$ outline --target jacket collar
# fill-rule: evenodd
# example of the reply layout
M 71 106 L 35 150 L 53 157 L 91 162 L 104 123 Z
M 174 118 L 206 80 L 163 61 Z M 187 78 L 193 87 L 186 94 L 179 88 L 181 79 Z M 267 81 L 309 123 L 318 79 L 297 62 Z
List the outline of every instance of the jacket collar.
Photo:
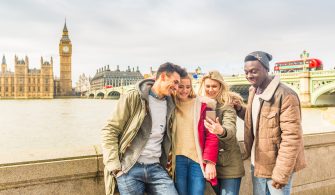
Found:
M 272 80 L 269 85 L 268 85 L 264 91 L 259 97 L 265 101 L 268 101 L 273 97 L 274 93 L 276 90 L 280 82 L 279 76 L 274 76 L 272 79 Z
M 143 99 L 147 102 L 149 102 L 149 92 L 153 85 L 155 81 L 156 80 L 150 79 L 144 79 L 136 84 L 136 90 L 139 91 L 141 98 L 142 99 Z M 173 101 L 171 96 L 166 96 L 167 106 L 168 108 L 167 113 L 168 111 L 167 115 L 168 117 L 173 109 L 174 109 L 175 105 Z

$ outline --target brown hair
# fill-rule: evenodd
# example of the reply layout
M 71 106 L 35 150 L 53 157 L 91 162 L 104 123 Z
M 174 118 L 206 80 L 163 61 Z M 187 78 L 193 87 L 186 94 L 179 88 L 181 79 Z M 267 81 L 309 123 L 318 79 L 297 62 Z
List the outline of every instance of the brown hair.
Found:
M 179 77 L 185 77 L 187 74 L 186 70 L 183 68 L 182 68 L 178 65 L 168 62 L 167 62 L 163 64 L 159 66 L 159 67 L 156 73 L 156 80 L 158 79 L 161 74 L 161 73 L 166 72 L 166 73 L 168 76 L 174 72 L 175 72 L 181 76 Z

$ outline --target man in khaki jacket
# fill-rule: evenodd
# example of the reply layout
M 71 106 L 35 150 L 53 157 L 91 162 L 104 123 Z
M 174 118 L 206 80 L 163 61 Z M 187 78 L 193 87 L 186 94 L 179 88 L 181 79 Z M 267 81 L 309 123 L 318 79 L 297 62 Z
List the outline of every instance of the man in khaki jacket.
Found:
M 269 61 L 273 58 L 270 54 L 260 51 L 255 51 L 246 56 L 244 69 L 247 79 L 251 85 L 249 92 L 248 104 L 245 108 L 239 104 L 235 104 L 235 108 L 240 118 L 244 119 L 245 123 L 244 138 L 246 153 L 246 157 L 251 156 L 251 169 L 254 195 L 258 195 L 273 194 L 277 192 L 280 194 L 290 194 L 293 173 L 302 169 L 306 166 L 305 161 L 301 122 L 301 112 L 300 101 L 296 93 L 291 89 L 280 82 L 278 76 L 272 77 L 268 76 L 269 66 Z
M 169 194 L 173 195 L 177 193 L 172 180 L 165 169 L 169 153 L 171 149 L 171 139 L 170 124 L 173 111 L 175 106 L 170 95 L 177 88 L 180 81 L 180 77 L 186 76 L 186 71 L 178 66 L 171 63 L 165 63 L 160 66 L 157 71 L 156 80 L 146 79 L 138 83 L 135 88 L 121 97 L 111 118 L 106 126 L 102 129 L 102 138 L 103 160 L 105 167 L 105 181 L 106 195 L 113 195 L 116 181 L 120 194 L 144 194 L 144 192 L 151 194 Z

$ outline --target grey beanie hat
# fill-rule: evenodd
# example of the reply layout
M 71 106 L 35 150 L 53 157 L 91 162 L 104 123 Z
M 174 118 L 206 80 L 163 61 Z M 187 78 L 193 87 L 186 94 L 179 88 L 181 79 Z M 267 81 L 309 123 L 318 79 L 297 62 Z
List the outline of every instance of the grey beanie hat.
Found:
M 267 69 L 268 72 L 269 70 L 269 61 L 273 60 L 272 59 L 272 55 L 262 51 L 255 51 L 251 53 L 246 56 L 244 62 L 251 61 L 259 60 L 258 61 L 263 65 L 263 67 Z

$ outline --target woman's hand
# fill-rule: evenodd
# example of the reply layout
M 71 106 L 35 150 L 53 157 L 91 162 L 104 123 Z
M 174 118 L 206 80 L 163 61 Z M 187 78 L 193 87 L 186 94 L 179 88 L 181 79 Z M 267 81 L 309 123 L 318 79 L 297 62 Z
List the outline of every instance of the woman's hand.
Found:
M 208 129 L 210 133 L 220 135 L 224 135 L 225 133 L 225 132 L 219 121 L 219 120 L 218 116 L 214 122 L 212 119 L 211 119 L 207 117 L 206 116 L 206 120 L 204 120 L 204 124 L 207 129 Z
M 205 169 L 205 177 L 207 181 L 208 179 L 208 181 L 216 177 L 216 168 L 215 164 L 211 162 L 207 162 Z

